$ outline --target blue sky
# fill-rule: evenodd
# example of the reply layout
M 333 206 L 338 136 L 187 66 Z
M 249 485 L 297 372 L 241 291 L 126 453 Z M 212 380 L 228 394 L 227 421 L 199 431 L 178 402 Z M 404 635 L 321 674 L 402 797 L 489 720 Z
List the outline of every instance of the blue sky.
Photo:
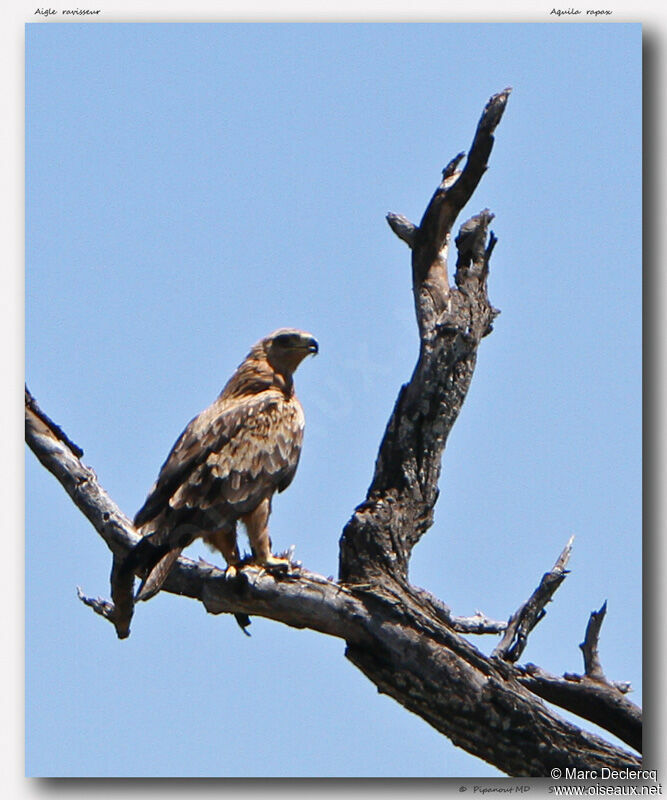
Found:
M 487 173 L 458 223 L 487 206 L 497 215 L 489 294 L 502 313 L 481 348 L 475 379 L 446 449 L 435 524 L 413 553 L 410 577 L 464 615 L 481 610 L 504 619 L 523 602 L 573 533 L 572 570 L 523 656 L 555 673 L 582 670 L 579 648 L 590 611 L 609 601 L 601 642 L 602 663 L 610 678 L 631 681 L 641 703 L 641 27 L 637 25 L 370 25 L 30 24 L 26 31 L 26 379 L 40 404 L 81 446 L 104 487 L 129 516 L 141 505 L 171 445 L 189 419 L 211 402 L 254 341 L 285 324 L 310 330 L 320 341 L 320 355 L 302 365 L 295 381 L 308 418 L 304 450 L 295 482 L 274 504 L 271 535 L 278 550 L 292 544 L 308 569 L 335 576 L 340 530 L 367 491 L 379 442 L 399 387 L 411 374 L 418 348 L 410 288 L 409 252 L 383 221 L 389 209 L 418 221 L 448 159 L 468 147 L 487 97 L 510 84 L 513 90 Z M 465 753 L 383 695 L 343 658 L 343 642 L 255 618 L 247 640 L 230 617 L 212 617 L 191 601 L 163 594 L 138 609 L 129 641 L 117 642 L 113 629 L 80 604 L 75 589 L 108 596 L 109 551 L 53 478 L 26 454 L 26 771 L 31 775 L 495 776 L 498 771 Z M 187 554 L 216 560 L 208 550 L 194 546 Z M 474 639 L 488 653 L 496 639 Z

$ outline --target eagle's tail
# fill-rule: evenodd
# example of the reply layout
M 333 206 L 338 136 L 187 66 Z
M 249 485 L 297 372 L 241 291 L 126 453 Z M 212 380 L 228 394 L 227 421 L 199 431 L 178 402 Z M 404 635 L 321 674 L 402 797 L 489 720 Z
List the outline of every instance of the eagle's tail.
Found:
M 169 573 L 174 563 L 180 555 L 183 549 L 182 547 L 178 547 L 169 551 L 158 560 L 143 580 L 135 597 L 135 601 L 147 600 L 154 596 L 161 588 Z

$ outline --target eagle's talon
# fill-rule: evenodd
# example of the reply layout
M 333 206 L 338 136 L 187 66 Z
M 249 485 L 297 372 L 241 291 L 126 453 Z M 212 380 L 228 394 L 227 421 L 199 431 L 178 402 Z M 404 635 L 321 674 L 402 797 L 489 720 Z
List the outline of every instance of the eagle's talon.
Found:
M 273 556 L 269 556 L 265 561 L 260 564 L 263 569 L 269 572 L 288 572 L 292 563 L 287 559 Z

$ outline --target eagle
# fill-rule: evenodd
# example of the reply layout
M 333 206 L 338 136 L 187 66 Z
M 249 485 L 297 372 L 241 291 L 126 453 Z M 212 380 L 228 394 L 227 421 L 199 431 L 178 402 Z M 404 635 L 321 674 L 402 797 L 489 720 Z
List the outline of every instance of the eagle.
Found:
M 305 418 L 294 388 L 293 375 L 303 358 L 319 351 L 318 342 L 310 333 L 285 327 L 272 333 L 255 344 L 213 403 L 190 422 L 174 444 L 145 502 L 134 518 L 134 525 L 142 537 L 125 558 L 115 578 L 116 593 L 132 592 L 135 573 L 144 578 L 135 599 L 144 601 L 159 591 L 175 561 L 185 547 L 200 538 L 213 549 L 221 552 L 227 564 L 226 575 L 232 578 L 243 563 L 253 563 L 266 568 L 286 569 L 290 561 L 273 555 L 268 523 L 274 493 L 284 491 L 294 479 L 302 446 Z M 115 624 L 121 639 L 128 635 L 132 604 L 126 597 L 114 598 L 119 611 Z M 250 558 L 242 562 L 237 543 L 237 525 L 239 521 L 245 526 L 252 553 Z

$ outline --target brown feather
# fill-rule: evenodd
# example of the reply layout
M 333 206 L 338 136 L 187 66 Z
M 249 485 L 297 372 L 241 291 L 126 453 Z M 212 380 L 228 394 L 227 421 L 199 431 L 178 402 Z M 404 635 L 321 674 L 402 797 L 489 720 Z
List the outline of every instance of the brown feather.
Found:
M 155 566 L 141 584 L 136 596 L 135 601 L 148 600 L 158 592 L 166 579 L 173 565 L 180 555 L 183 548 L 175 548 L 167 553 Z
M 196 538 L 213 536 L 218 530 L 233 536 L 237 521 L 254 511 L 262 502 L 269 501 L 274 492 L 283 490 L 292 482 L 298 463 L 303 439 L 304 419 L 302 408 L 294 392 L 292 374 L 302 359 L 310 352 L 317 352 L 317 343 L 310 335 L 285 328 L 258 342 L 232 376 L 214 403 L 191 421 L 174 444 L 144 504 L 135 517 L 135 525 L 155 548 L 168 552 L 154 566 L 146 564 L 147 574 L 137 599 L 146 599 L 158 591 L 182 549 Z

